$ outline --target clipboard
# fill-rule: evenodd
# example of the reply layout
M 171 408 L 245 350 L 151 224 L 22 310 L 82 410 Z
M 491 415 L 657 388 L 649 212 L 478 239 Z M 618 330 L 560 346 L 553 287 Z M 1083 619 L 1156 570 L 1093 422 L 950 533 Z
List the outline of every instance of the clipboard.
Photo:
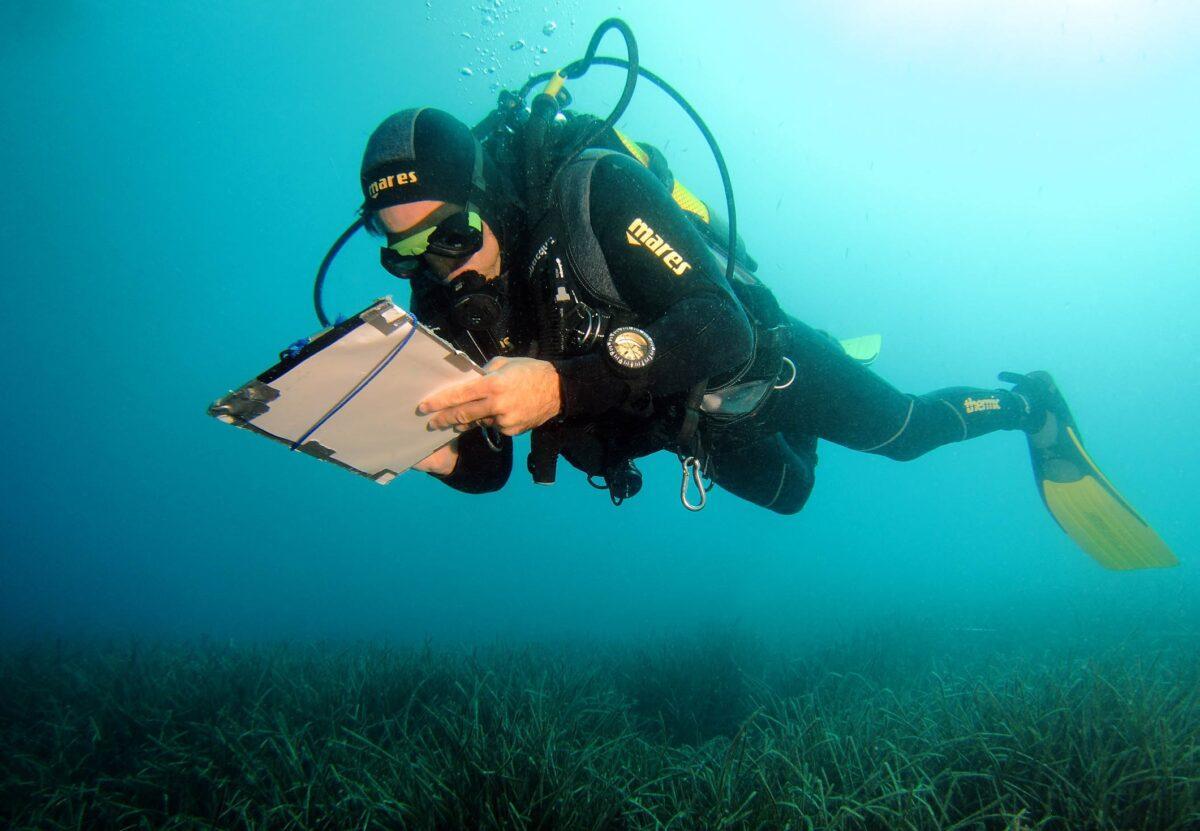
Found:
M 245 429 L 385 485 L 457 436 L 452 431 L 428 431 L 428 416 L 417 414 L 416 403 L 443 387 L 484 373 L 480 367 L 385 296 L 349 319 L 285 350 L 277 364 L 209 406 L 208 414 L 223 422 Z

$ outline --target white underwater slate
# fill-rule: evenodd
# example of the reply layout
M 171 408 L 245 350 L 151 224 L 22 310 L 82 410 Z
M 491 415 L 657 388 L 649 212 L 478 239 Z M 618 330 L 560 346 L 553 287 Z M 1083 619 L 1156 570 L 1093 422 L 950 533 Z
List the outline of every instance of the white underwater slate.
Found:
M 439 389 L 483 372 L 475 363 L 415 320 L 386 297 L 345 323 L 316 335 L 297 361 L 286 359 L 213 404 L 208 410 L 214 417 L 292 446 L 300 441 L 299 451 L 352 470 L 384 485 L 455 437 L 452 431 L 428 431 L 428 417 L 416 413 L 417 402 Z

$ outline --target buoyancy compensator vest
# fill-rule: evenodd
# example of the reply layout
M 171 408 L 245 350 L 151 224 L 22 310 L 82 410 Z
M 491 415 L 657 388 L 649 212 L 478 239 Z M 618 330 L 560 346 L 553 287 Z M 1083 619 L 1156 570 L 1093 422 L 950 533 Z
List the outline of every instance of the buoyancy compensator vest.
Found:
M 594 485 L 602 480 L 617 504 L 630 496 L 629 481 L 641 481 L 633 459 L 667 446 L 686 459 L 704 460 L 714 432 L 742 424 L 760 412 L 785 371 L 781 337 L 787 320 L 769 290 L 752 274 L 753 261 L 743 254 L 736 262 L 732 289 L 751 321 L 755 342 L 751 360 L 717 384 L 703 380 L 682 405 L 671 405 L 667 412 L 655 413 L 649 394 L 635 396 L 616 412 L 605 417 L 605 425 L 593 425 L 582 435 L 572 425 L 553 425 L 540 433 L 557 432 L 561 439 L 550 447 L 586 472 Z M 548 208 L 532 235 L 525 284 L 536 309 L 538 357 L 544 359 L 569 358 L 602 349 L 608 333 L 624 326 L 641 326 L 636 313 L 622 296 L 601 249 L 590 212 L 593 169 L 606 157 L 620 153 L 642 161 L 656 151 L 647 145 L 634 145 L 622 135 L 620 140 L 642 152 L 642 158 L 622 149 L 588 148 L 561 168 L 550 188 Z M 664 157 L 660 157 L 656 174 L 670 192 L 679 193 L 683 186 L 674 182 Z M 721 266 L 726 266 L 725 248 L 706 234 L 700 234 Z M 546 477 L 535 453 L 531 460 L 532 475 Z M 693 196 L 691 205 L 703 208 L 705 218 L 717 215 Z M 704 220 L 695 211 L 687 211 L 698 228 Z
M 591 169 L 604 152 L 621 152 L 650 169 L 692 221 L 725 269 L 727 281 L 751 320 L 756 343 L 751 361 L 717 388 L 702 380 L 688 396 L 679 428 L 667 441 L 704 496 L 701 473 L 707 468 L 706 448 L 712 432 L 748 421 L 762 411 L 772 389 L 789 384 L 795 372 L 783 354 L 782 339 L 787 320 L 770 291 L 754 274 L 758 267 L 736 232 L 736 210 L 728 172 L 717 144 L 701 118 L 669 84 L 638 65 L 636 45 L 626 24 L 612 19 L 596 30 L 584 59 L 560 71 L 532 78 L 519 93 L 502 93 L 496 111 L 476 127 L 476 135 L 501 167 L 519 171 L 520 189 L 532 225 L 528 286 L 537 298 L 539 357 L 548 359 L 581 354 L 598 347 L 610 330 L 630 322 L 633 314 L 616 289 L 587 216 Z M 627 104 L 638 74 L 648 78 L 669 94 L 694 120 L 708 142 L 718 166 L 726 194 L 728 222 L 674 177 L 665 155 L 656 148 L 633 141 L 613 126 Z M 615 504 L 632 495 L 622 484 L 641 480 L 631 459 L 662 446 L 641 439 L 641 432 L 631 426 L 618 437 L 602 437 L 593 430 L 589 438 L 606 444 L 585 467 L 570 453 L 568 459 L 589 473 L 589 481 L 602 476 Z M 594 63 L 626 67 L 626 91 L 607 120 L 570 111 L 565 79 L 580 76 Z M 567 445 L 563 424 L 548 424 L 534 431 L 528 465 L 535 482 L 551 484 L 556 476 L 555 460 Z M 600 39 L 609 28 L 623 33 L 631 57 L 627 62 L 594 57 Z M 547 87 L 527 108 L 524 103 L 533 86 L 547 80 Z

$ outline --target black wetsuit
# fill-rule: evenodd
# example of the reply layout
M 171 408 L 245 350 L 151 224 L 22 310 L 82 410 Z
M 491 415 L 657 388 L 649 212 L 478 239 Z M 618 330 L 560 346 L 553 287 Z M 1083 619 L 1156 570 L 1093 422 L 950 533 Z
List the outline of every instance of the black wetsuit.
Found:
M 609 357 L 603 343 L 581 355 L 534 354 L 553 361 L 561 378 L 563 411 L 560 417 L 564 458 L 590 474 L 599 475 L 616 460 L 674 448 L 683 403 L 696 384 L 708 378 L 710 388 L 741 371 L 752 358 L 755 340 L 750 319 L 700 233 L 655 176 L 630 157 L 613 154 L 594 164 L 588 184 L 590 225 L 613 283 L 630 312 L 626 321 L 650 334 L 657 348 L 652 362 L 641 370 L 622 369 Z M 709 432 L 708 472 L 719 486 L 747 500 L 782 514 L 801 510 L 813 486 L 817 438 L 899 460 L 910 460 L 936 447 L 1001 429 L 1019 429 L 1026 416 L 1025 400 L 1004 390 L 957 387 L 917 396 L 902 393 L 848 355 L 834 339 L 789 316 L 777 345 L 796 368 L 794 383 L 774 392 L 753 420 Z M 503 439 L 500 452 L 492 449 L 478 429 L 460 437 L 458 466 L 442 481 L 459 490 L 476 493 L 498 490 L 506 481 L 512 469 L 512 440 Z M 534 239 L 527 249 L 552 258 L 564 246 L 558 234 L 550 233 Z M 431 298 L 415 281 L 413 305 L 417 316 L 438 318 Z M 516 279 L 526 278 L 524 262 Z

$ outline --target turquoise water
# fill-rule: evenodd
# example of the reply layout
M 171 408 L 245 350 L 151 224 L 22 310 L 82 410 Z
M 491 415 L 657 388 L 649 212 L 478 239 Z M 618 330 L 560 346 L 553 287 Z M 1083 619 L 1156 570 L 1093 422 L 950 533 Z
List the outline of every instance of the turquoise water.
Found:
M 2 636 L 287 638 L 384 636 L 401 641 L 648 638 L 734 622 L 760 633 L 817 639 L 882 625 L 1081 633 L 1101 626 L 1195 636 L 1197 613 L 1197 336 L 1200 313 L 1200 11 L 1190 2 L 939 2 L 598 4 L 456 1 L 430 4 L 67 3 L 0 10 L 6 192 L 0 224 L 6 255 L 3 369 L 9 402 L 0 610 Z M 633 25 L 646 66 L 670 79 L 702 113 L 724 147 L 737 191 L 742 233 L 786 307 L 812 325 L 846 336 L 882 331 L 886 344 L 877 371 L 911 393 L 953 384 L 989 385 L 998 370 L 1050 369 L 1066 391 L 1096 459 L 1172 545 L 1183 565 L 1170 571 L 1116 574 L 1098 568 L 1060 533 L 1035 497 L 1022 437 L 1000 433 L 904 465 L 822 444 L 816 491 L 801 516 L 779 518 L 719 492 L 699 517 L 679 507 L 677 463 L 665 457 L 647 464 L 644 493 L 618 510 L 570 470 L 553 489 L 535 488 L 520 471 L 499 496 L 460 496 L 415 472 L 383 488 L 206 419 L 204 406 L 269 363 L 284 345 L 315 330 L 309 294 L 314 266 L 358 205 L 358 157 L 371 128 L 395 109 L 433 103 L 473 122 L 489 109 L 495 90 L 580 55 L 594 26 L 613 13 Z M 714 202 L 721 192 L 707 148 L 683 115 L 646 84 L 621 124 L 628 133 L 665 148 L 682 180 Z M 375 264 L 372 242 L 356 239 L 331 275 L 328 308 L 350 314 L 384 293 L 406 293 Z M 579 108 L 603 114 L 617 99 L 621 76 L 603 67 L 574 87 Z

